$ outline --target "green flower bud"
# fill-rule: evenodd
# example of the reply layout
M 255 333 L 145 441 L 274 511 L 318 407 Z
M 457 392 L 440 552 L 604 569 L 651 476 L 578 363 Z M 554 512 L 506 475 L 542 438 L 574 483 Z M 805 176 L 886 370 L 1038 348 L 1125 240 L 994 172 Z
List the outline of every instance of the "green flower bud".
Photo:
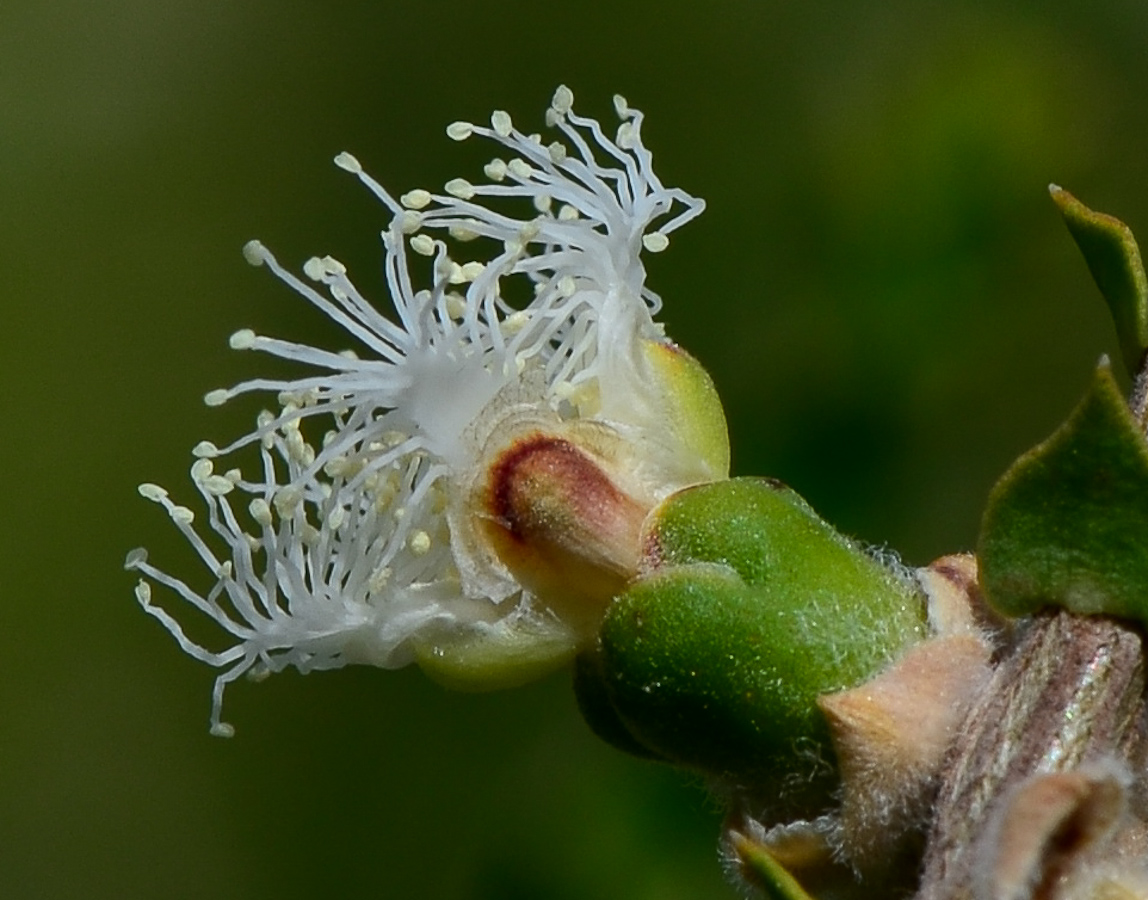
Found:
M 617 719 L 640 746 L 665 759 L 744 785 L 749 783 L 789 795 L 824 793 L 834 769 L 829 728 L 816 703 L 818 696 L 854 687 L 874 675 L 927 633 L 925 605 L 918 585 L 831 528 L 793 491 L 771 480 L 739 479 L 687 489 L 671 497 L 650 516 L 644 536 L 645 573 L 609 608 L 601 630 L 596 666 L 583 666 L 583 674 L 597 674 L 603 685 L 579 690 L 582 697 L 605 694 Z

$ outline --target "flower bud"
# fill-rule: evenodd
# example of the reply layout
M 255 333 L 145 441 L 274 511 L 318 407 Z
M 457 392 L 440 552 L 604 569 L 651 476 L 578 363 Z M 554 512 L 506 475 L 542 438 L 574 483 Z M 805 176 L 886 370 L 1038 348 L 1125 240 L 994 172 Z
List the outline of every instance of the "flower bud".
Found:
M 658 507 L 648 520 L 643 540 L 645 573 L 606 611 L 596 665 L 580 667 L 600 677 L 615 718 L 638 744 L 671 761 L 799 803 L 824 802 L 832 789 L 835 758 L 827 722 L 816 704 L 819 696 L 853 687 L 870 678 L 927 635 L 925 605 L 917 583 L 834 531 L 793 492 L 775 481 L 738 479 L 683 490 Z

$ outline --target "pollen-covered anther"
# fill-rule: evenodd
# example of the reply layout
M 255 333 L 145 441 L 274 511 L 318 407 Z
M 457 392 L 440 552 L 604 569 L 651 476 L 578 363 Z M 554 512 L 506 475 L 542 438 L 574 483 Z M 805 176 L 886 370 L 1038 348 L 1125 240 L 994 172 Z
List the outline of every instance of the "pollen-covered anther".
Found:
M 642 240 L 643 246 L 649 251 L 655 253 L 664 251 L 669 246 L 669 238 L 664 234 L 660 232 L 653 232 L 644 236 Z
M 475 240 L 480 236 L 479 233 L 470 228 L 460 225 L 448 227 L 448 234 L 456 240 L 464 242 Z
M 134 592 L 138 602 L 144 607 L 148 607 L 151 602 L 151 588 L 148 582 L 141 580 L 136 585 Z
M 256 339 L 255 333 L 250 329 L 242 329 L 232 334 L 229 340 L 229 346 L 233 349 L 239 350 L 250 349 L 254 346 Z
M 189 525 L 195 520 L 194 512 L 188 507 L 177 505 L 173 505 L 168 510 L 171 517 L 176 523 L 181 524 Z
M 472 282 L 481 275 L 485 268 L 483 263 L 476 261 L 470 261 L 461 265 L 460 270 L 464 282 Z
M 565 85 L 560 85 L 556 90 L 553 97 L 551 107 L 555 112 L 561 115 L 565 115 L 571 111 L 574 100 L 574 96 L 572 90 Z
M 368 583 L 369 590 L 373 593 L 377 593 L 383 591 L 391 579 L 392 573 L 392 569 L 387 566 L 382 566 L 377 569 L 370 575 Z
M 469 200 L 475 195 L 475 187 L 467 180 L 461 177 L 452 179 L 446 183 L 445 188 L 446 192 L 452 196 L 464 200 Z
M 446 131 L 447 135 L 453 140 L 458 141 L 463 141 L 470 137 L 474 132 L 474 124 L 463 121 L 456 121 L 447 126 Z
M 498 136 L 504 138 L 509 137 L 512 131 L 513 127 L 512 119 L 506 111 L 497 110 L 492 113 L 491 120 L 491 124 L 493 129 Z
M 262 243 L 257 240 L 251 240 L 244 245 L 242 252 L 245 259 L 250 265 L 258 267 L 266 263 L 268 256 L 268 252 Z
M 219 448 L 211 441 L 201 441 L 194 447 L 192 452 L 195 457 L 200 458 L 212 458 L 219 455 Z
M 283 488 L 276 492 L 273 501 L 276 510 L 281 516 L 290 517 L 303 499 L 302 489 L 292 485 Z
M 248 681 L 252 683 L 260 683 L 269 678 L 272 673 L 270 668 L 265 663 L 257 662 L 247 671 L 244 677 Z
M 637 133 L 633 121 L 627 120 L 621 123 L 618 128 L 615 140 L 617 145 L 623 149 L 630 149 L 637 145 L 638 141 Z
M 530 319 L 529 313 L 519 310 L 510 314 L 503 322 L 503 331 L 510 336 L 519 333 L 529 323 Z
M 516 157 L 510 160 L 506 165 L 507 171 L 512 175 L 520 179 L 527 180 L 531 178 L 534 170 L 531 167 L 525 160 Z
M 560 164 L 566 160 L 568 153 L 566 146 L 559 142 L 552 142 L 547 148 L 551 161 L 556 164 Z
M 209 494 L 216 496 L 222 496 L 231 492 L 235 486 L 234 482 L 227 477 L 214 474 L 212 461 L 207 458 L 200 458 L 192 465 L 191 472 L 193 480 L 198 484 Z
M 270 527 L 273 522 L 272 512 L 270 506 L 266 500 L 262 498 L 255 498 L 250 503 L 248 508 L 251 516 L 257 523 L 265 527 Z
M 400 231 L 406 235 L 413 235 L 424 225 L 424 217 L 420 212 L 410 209 L 401 211 L 397 216 L 395 220 Z
M 446 311 L 451 319 L 461 319 L 466 312 L 467 306 L 466 298 L 457 292 L 451 292 L 445 296 Z
M 144 498 L 157 503 L 162 503 L 168 496 L 167 490 L 153 483 L 143 483 L 138 486 L 138 493 Z
M 412 553 L 418 556 L 422 556 L 429 552 L 432 542 L 428 533 L 423 530 L 415 530 L 408 540 L 408 546 Z
M 435 252 L 435 242 L 429 235 L 419 234 L 411 238 L 410 243 L 412 250 L 424 256 L 433 256 Z
M 401 204 L 405 207 L 416 210 L 425 208 L 432 200 L 430 193 L 423 189 L 415 189 L 401 195 L 399 199 Z
M 464 264 L 460 264 L 452 262 L 447 273 L 447 280 L 452 285 L 459 285 L 468 283 L 473 281 L 481 275 L 485 268 L 484 264 L 476 261 L 470 261 Z
M 344 170 L 353 174 L 358 174 L 362 172 L 362 166 L 358 159 L 349 152 L 343 151 L 338 154 L 334 159 L 335 165 Z
M 564 618 L 578 626 L 595 622 L 606 604 L 637 571 L 641 528 L 649 508 L 619 487 L 602 462 L 570 440 L 541 433 L 524 436 L 500 452 L 490 467 L 484 501 L 486 519 L 496 552 L 521 581 Z

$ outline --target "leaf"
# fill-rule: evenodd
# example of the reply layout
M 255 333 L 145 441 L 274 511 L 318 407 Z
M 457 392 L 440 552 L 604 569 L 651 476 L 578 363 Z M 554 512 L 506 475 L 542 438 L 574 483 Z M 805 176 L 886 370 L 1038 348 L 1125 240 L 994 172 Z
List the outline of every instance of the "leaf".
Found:
M 982 524 L 978 553 L 982 586 L 990 604 L 1007 615 L 1026 615 L 1048 606 L 1058 606 L 1076 613 L 1117 615 L 1148 624 L 1148 444 L 1124 401 L 1106 362 L 1099 366 L 1086 396 L 1066 422 L 1048 439 L 1018 459 L 992 490 Z
M 1068 192 L 1055 185 L 1050 185 L 1050 194 L 1062 213 L 1069 230 L 1083 254 L 1093 278 L 1109 306 L 1116 328 L 1124 363 L 1130 375 L 1138 373 L 1148 342 L 1148 281 L 1136 241 L 1129 227 L 1114 217 L 1091 210 Z

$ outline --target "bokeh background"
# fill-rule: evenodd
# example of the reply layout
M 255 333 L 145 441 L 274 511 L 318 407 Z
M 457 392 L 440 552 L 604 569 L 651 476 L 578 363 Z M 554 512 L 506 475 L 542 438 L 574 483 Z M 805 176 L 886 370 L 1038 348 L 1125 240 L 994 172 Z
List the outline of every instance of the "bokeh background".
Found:
M 201 394 L 259 371 L 264 361 L 227 350 L 226 337 L 239 327 L 339 343 L 329 327 L 267 274 L 244 265 L 239 248 L 256 235 L 295 266 L 315 252 L 339 255 L 367 287 L 378 286 L 380 207 L 329 159 L 346 148 L 396 192 L 477 172 L 482 155 L 443 137 L 444 124 L 507 108 L 519 123 L 538 122 L 556 84 L 570 84 L 581 111 L 609 117 L 615 91 L 649 114 L 645 134 L 664 178 L 708 199 L 709 211 L 648 266 L 670 333 L 707 363 L 727 403 L 737 472 L 774 474 L 792 484 L 841 529 L 919 562 L 973 545 L 985 493 L 1009 461 L 1056 426 L 1082 390 L 1098 355 L 1115 347 L 1101 302 L 1045 191 L 1052 179 L 1148 235 L 1148 6 L 1138 0 L 961 0 L 859 4 L 840 0 L 580 3 L 251 0 L 5 0 L 0 6 L 0 258 L 5 272 L 0 333 L 0 563 L 0 896 L 15 898 L 413 898 L 697 900 L 734 896 L 721 880 L 713 844 L 721 812 L 695 779 L 622 757 L 594 740 L 580 723 L 564 676 L 504 695 L 450 695 L 411 671 L 353 670 L 239 685 L 228 696 L 234 741 L 208 737 L 210 670 L 183 656 L 159 626 L 136 609 L 123 553 L 145 542 L 159 561 L 187 553 L 161 511 L 136 496 L 136 483 L 153 479 L 189 498 L 190 446 L 245 430 L 253 407 L 203 408 Z

